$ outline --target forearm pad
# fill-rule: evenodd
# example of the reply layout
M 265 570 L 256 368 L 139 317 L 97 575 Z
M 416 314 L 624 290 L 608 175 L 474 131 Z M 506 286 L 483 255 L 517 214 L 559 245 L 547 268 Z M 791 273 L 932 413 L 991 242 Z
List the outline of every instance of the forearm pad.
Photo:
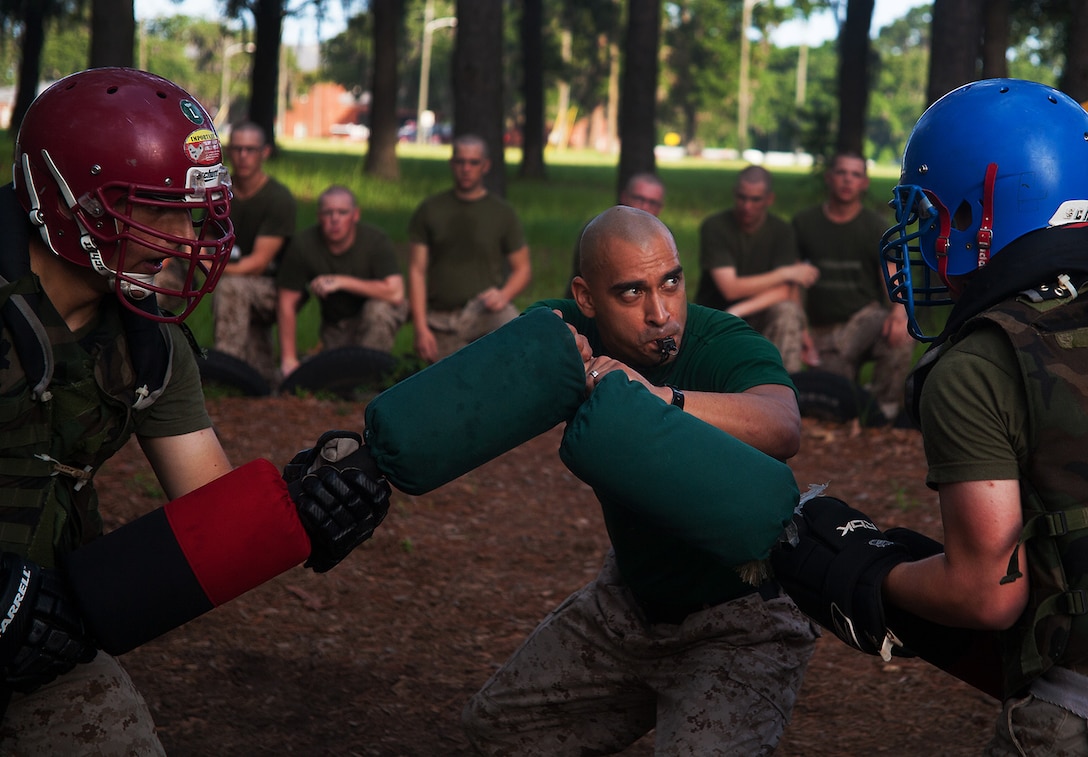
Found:
M 903 645 L 892 650 L 893 655 L 903 657 L 916 656 L 1000 701 L 1004 699 L 1000 638 L 998 632 L 950 627 L 924 619 L 887 602 L 885 609 L 887 624 Z M 906 528 L 897 527 L 886 530 L 886 536 L 904 545 L 910 550 L 912 560 L 919 560 L 943 552 L 943 545 L 924 535 Z
M 730 566 L 766 559 L 791 518 L 799 497 L 796 481 L 788 466 L 677 407 L 663 403 L 639 383 L 629 381 L 623 373 L 615 372 L 605 375 L 567 427 L 559 450 L 561 459 L 578 478 L 591 486 L 601 499 L 618 502 L 648 521 Z
M 1000 638 L 998 632 L 950 627 L 924 619 L 888 603 L 885 612 L 888 626 L 902 643 L 902 647 L 893 649 L 893 656 L 908 657 L 915 656 L 923 660 L 1000 701 L 1005 698 Z
M 365 413 L 365 440 L 380 469 L 392 485 L 409 494 L 423 494 L 446 483 L 571 418 L 586 394 L 584 367 L 573 336 L 565 322 L 548 309 L 532 310 L 383 392 L 368 404 Z
M 121 654 L 183 624 L 305 561 L 312 547 L 278 469 L 266 460 L 255 460 L 107 534 L 71 553 L 63 564 L 84 617 L 101 648 L 113 655 Z

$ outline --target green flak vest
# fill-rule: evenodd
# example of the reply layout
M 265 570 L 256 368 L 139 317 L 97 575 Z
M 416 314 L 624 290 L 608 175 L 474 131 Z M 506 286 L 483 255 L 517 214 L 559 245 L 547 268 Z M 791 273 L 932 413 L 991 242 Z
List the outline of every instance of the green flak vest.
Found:
M 0 490 L 0 550 L 24 554 L 45 567 L 55 567 L 58 555 L 69 552 L 103 532 L 93 477 L 102 464 L 126 443 L 135 429 L 134 411 L 150 407 L 169 383 L 173 344 L 165 326 L 138 315 L 108 299 L 99 325 L 82 343 L 76 341 L 44 296 L 36 276 L 30 272 L 27 241 L 30 230 L 9 187 L 0 190 L 0 221 L 5 229 L 5 240 L 0 240 Z
M 1002 635 L 1006 695 L 1013 695 L 1052 666 L 1057 665 L 1088 673 L 1088 282 L 1078 299 L 1046 299 L 1024 295 L 992 308 L 971 320 L 956 338 L 983 323 L 994 323 L 1006 333 L 1017 355 L 1029 405 L 1030 457 L 1021 462 L 1021 502 L 1025 520 L 1020 540 L 1026 547 L 1031 589 L 1028 606 L 1015 625 Z M 1023 577 L 1014 551 L 1004 583 Z

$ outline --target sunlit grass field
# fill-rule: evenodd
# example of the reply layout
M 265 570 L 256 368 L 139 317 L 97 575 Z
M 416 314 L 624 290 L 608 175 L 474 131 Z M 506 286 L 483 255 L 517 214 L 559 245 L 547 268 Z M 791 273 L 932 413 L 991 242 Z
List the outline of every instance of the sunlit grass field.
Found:
M 427 195 L 450 187 L 449 146 L 398 144 L 399 180 L 381 180 L 363 173 L 366 145 L 344 141 L 280 139 L 278 154 L 265 166 L 268 172 L 286 184 L 299 200 L 298 228 L 316 223 L 316 197 L 330 184 L 345 184 L 359 196 L 363 219 L 384 229 L 394 241 L 403 264 L 406 260 L 408 219 L 417 204 Z M 506 152 L 507 200 L 515 207 L 524 226 L 532 257 L 534 281 L 516 302 L 522 307 L 540 298 L 560 295 L 566 286 L 575 241 L 582 226 L 597 213 L 616 202 L 617 157 L 589 151 L 548 151 L 545 157 L 547 176 L 544 180 L 519 179 L 520 151 L 511 149 Z M 688 277 L 688 295 L 693 295 L 698 282 L 698 227 L 704 217 L 731 204 L 731 195 L 736 175 L 746 163 L 687 158 L 657 162 L 657 170 L 668 190 L 662 219 L 674 233 Z M 774 167 L 776 202 L 771 211 L 787 218 L 801 208 L 820 202 L 823 196 L 822 177 L 812 168 Z M 887 215 L 886 201 L 898 175 L 897 166 L 873 166 L 868 204 Z M 312 300 L 300 315 L 299 331 L 300 353 L 310 349 L 316 344 L 317 312 Z M 212 333 L 209 303 L 203 303 L 188 321 L 201 344 L 210 346 Z M 399 336 L 396 352 L 411 351 L 410 325 Z
M 384 229 L 394 242 L 402 263 L 406 264 L 408 219 L 416 206 L 425 196 L 448 188 L 451 182 L 447 162 L 451 148 L 447 145 L 397 144 L 400 179 L 393 181 L 378 179 L 364 173 L 366 144 L 341 140 L 297 140 L 280 138 L 278 154 L 266 164 L 266 170 L 289 187 L 298 201 L 298 229 L 316 223 L 316 199 L 331 184 L 345 184 L 359 196 L 363 219 Z M 592 216 L 616 202 L 617 156 L 586 150 L 548 150 L 545 155 L 547 177 L 539 181 L 519 178 L 520 150 L 510 149 L 506 151 L 507 195 L 522 221 L 532 254 L 533 282 L 516 302 L 523 307 L 538 299 L 560 295 L 566 287 L 575 242 L 582 227 Z M 704 217 L 729 205 L 737 173 L 747 164 L 740 161 L 713 161 L 696 158 L 657 160 L 657 171 L 667 187 L 667 199 L 661 217 L 674 233 L 688 279 L 688 293 L 693 296 L 698 284 L 698 228 Z M 787 219 L 802 208 L 823 200 L 823 180 L 817 169 L 802 167 L 770 167 L 774 176 L 776 201 L 771 211 Z M 871 186 L 866 203 L 892 220 L 886 204 L 899 173 L 897 165 L 870 166 Z M 299 354 L 310 351 L 317 343 L 318 312 L 312 298 L 299 316 Z M 202 346 L 212 346 L 211 298 L 207 298 L 187 321 Z M 398 337 L 396 353 L 411 352 L 412 335 L 410 323 Z M 0 131 L 0 141 L 10 156 L 12 136 Z

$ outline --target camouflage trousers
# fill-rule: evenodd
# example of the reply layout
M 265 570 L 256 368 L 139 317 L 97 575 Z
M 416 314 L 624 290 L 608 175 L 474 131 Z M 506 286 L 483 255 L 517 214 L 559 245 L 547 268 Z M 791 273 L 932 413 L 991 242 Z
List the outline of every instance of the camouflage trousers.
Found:
M 807 318 L 801 304 L 787 299 L 744 318 L 748 323 L 776 346 L 780 352 L 785 370 L 789 373 L 795 373 L 803 370 L 802 353 L 802 339 L 807 326 Z
M 1060 669 L 1053 669 L 1032 686 L 1027 697 L 1007 699 L 996 723 L 995 733 L 984 754 L 990 757 L 1088 757 L 1088 677 Z M 1059 699 L 1068 698 L 1079 703 L 1078 713 L 1047 700 L 1048 698 Z
M 332 323 L 322 322 L 320 329 L 322 349 L 332 349 L 349 346 L 359 346 L 386 352 L 392 351 L 397 333 L 407 320 L 409 312 L 409 307 L 407 301 L 394 305 L 384 300 L 368 299 L 357 316 Z
M 224 275 L 220 279 L 213 294 L 214 332 L 214 345 L 216 349 L 245 361 L 271 383 L 278 382 L 278 363 L 273 331 L 276 321 L 277 292 L 274 279 L 267 276 Z
M 758 592 L 689 615 L 679 624 L 649 624 L 618 572 L 611 552 L 597 578 L 548 615 L 514 654 L 468 703 L 461 718 L 468 738 L 479 754 L 525 757 L 618 753 L 655 728 L 655 755 L 770 755 L 774 750 L 789 719 L 817 633 L 786 596 L 765 600 Z
M 494 331 L 517 317 L 520 313 L 512 303 L 498 311 L 491 311 L 484 307 L 479 301 L 474 299 L 461 309 L 450 311 L 428 311 L 427 324 L 434 334 L 437 343 L 438 359 L 444 358 L 475 340 Z
M 861 366 L 870 359 L 874 364 L 870 391 L 887 417 L 894 418 L 902 407 L 905 380 L 913 364 L 914 341 L 909 339 L 905 344 L 892 347 L 881 337 L 882 327 L 890 311 L 874 302 L 858 311 L 844 324 L 810 328 L 810 333 L 820 358 L 820 369 L 857 382 Z
M 91 663 L 79 665 L 72 671 L 30 694 L 14 694 L 0 728 L 0 753 L 12 757 L 52 757 L 56 755 L 95 755 L 99 757 L 152 757 L 166 754 L 156 734 L 150 711 L 129 677 L 116 659 L 101 651 Z

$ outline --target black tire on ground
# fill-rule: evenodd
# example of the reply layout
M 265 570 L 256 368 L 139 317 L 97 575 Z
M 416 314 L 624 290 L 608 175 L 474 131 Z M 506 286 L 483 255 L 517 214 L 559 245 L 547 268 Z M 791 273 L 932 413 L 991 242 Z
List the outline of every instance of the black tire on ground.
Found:
M 886 421 L 872 395 L 866 390 L 849 379 L 826 371 L 816 370 L 806 370 L 790 375 L 798 391 L 798 402 L 801 415 L 827 421 L 844 422 L 859 419 L 863 425 L 885 425 Z
M 293 394 L 299 391 L 331 393 L 343 399 L 355 399 L 364 394 L 377 390 L 395 371 L 396 359 L 389 353 L 362 347 L 350 346 L 322 351 L 308 358 L 280 384 L 279 390 L 280 394 Z
M 208 349 L 206 358 L 197 360 L 202 381 L 205 386 L 214 385 L 237 391 L 246 396 L 267 396 L 271 394 L 271 388 L 268 381 L 253 367 L 239 358 L 214 349 Z

